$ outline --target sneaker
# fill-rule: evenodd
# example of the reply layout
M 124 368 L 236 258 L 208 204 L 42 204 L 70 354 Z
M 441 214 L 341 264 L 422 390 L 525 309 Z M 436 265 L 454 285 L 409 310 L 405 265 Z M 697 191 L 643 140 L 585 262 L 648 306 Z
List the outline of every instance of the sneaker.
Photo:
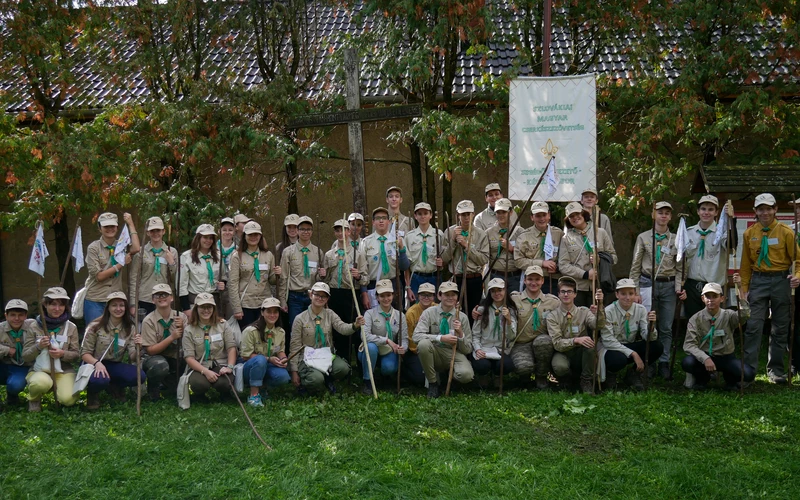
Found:
M 771 383 L 778 385 L 783 385 L 787 384 L 787 380 L 788 380 L 786 376 L 769 376 L 769 379 Z
M 427 393 L 427 398 L 432 399 L 439 398 L 440 396 L 439 384 L 436 382 L 432 382 L 434 383 L 429 383 L 429 385 Z
M 41 399 L 36 399 L 38 400 L 30 400 L 28 404 L 28 411 L 31 412 L 40 412 L 41 410 Z
M 658 369 L 659 375 L 666 381 L 672 381 L 672 374 L 669 368 L 669 362 L 658 362 Z
M 263 407 L 264 405 L 260 394 L 255 394 L 257 395 L 251 396 L 248 399 L 248 404 L 252 407 Z
M 550 386 L 549 387 L 549 383 L 547 375 L 536 375 L 535 380 L 536 388 L 539 390 L 548 390 Z
M 87 401 L 86 410 L 93 411 L 98 410 L 100 406 L 99 393 L 87 393 Z
M 371 384 L 369 380 L 365 380 L 362 387 L 361 392 L 363 395 L 370 396 L 372 395 L 372 391 Z

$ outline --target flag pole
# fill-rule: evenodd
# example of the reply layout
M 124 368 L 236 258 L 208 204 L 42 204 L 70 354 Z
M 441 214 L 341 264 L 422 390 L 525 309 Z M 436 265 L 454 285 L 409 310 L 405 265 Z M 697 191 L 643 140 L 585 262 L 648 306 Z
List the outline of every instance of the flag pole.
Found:
M 81 218 L 79 217 L 76 222 L 75 228 L 69 249 L 68 254 L 60 280 L 60 286 L 63 287 L 73 254 L 74 247 L 81 222 Z

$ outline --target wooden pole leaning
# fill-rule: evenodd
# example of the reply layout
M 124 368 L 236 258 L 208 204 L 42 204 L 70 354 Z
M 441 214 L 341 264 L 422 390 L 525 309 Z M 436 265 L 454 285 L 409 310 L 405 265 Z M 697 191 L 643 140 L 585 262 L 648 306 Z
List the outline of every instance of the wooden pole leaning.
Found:
M 671 350 L 669 364 L 669 373 L 674 376 L 674 364 L 676 359 L 678 346 L 681 342 L 676 341 L 680 338 L 680 325 L 681 327 L 680 314 L 681 308 L 686 301 L 677 300 L 673 321 L 673 341 L 671 346 Z M 681 257 L 681 265 L 680 288 L 683 293 L 684 290 L 684 286 L 686 278 L 686 252 L 684 251 Z M 682 213 L 678 215 L 679 219 L 688 217 L 688 214 Z
M 368 344 L 364 328 L 360 328 L 361 332 L 362 343 L 366 352 L 366 356 L 365 356 L 368 369 L 370 376 L 370 382 L 374 398 L 377 399 L 378 397 L 376 386 L 374 380 L 373 368 L 372 365 L 368 350 Z M 350 286 L 353 297 L 354 304 L 356 309 L 357 317 L 361 316 L 360 308 L 355 291 L 352 275 L 348 267 L 348 271 L 347 273 Z M 345 248 L 349 245 L 348 233 L 344 230 Z M 353 266 L 356 266 L 356 262 L 353 262 Z
M 68 269 L 71 263 L 71 259 L 73 255 L 73 251 L 77 235 L 77 232 L 80 227 L 81 222 L 81 218 L 79 217 L 76 222 L 75 228 L 68 253 L 67 258 L 65 262 L 64 268 L 61 275 L 60 282 L 60 286 L 63 288 L 66 277 Z
M 38 307 L 42 325 L 43 334 L 49 337 L 49 332 L 47 326 L 45 313 L 43 304 L 41 286 L 42 276 L 37 274 L 37 285 Z M 50 369 L 50 374 L 52 382 L 52 388 L 56 409 L 60 409 L 60 403 L 58 399 L 55 365 L 54 359 L 49 354 L 49 347 L 48 349 L 48 354 Z M 38 221 L 36 229 L 34 231 L 34 239 L 36 238 L 36 234 L 40 226 L 43 226 L 43 221 Z
M 435 237 L 434 243 L 435 247 L 434 249 L 435 257 L 437 260 L 441 257 L 440 250 L 438 230 L 438 227 L 436 219 L 439 212 L 433 212 L 433 225 Z M 440 270 L 438 265 L 436 265 L 436 291 L 438 292 L 441 277 L 440 274 Z
M 593 331 L 592 340 L 595 347 L 593 348 L 594 364 L 592 386 L 593 393 L 596 385 L 599 393 L 601 383 L 597 375 L 598 359 L 597 342 L 600 318 L 604 311 L 602 302 L 598 303 L 596 296 L 599 278 L 598 275 L 598 249 L 597 251 L 598 242 L 599 207 L 595 204 L 592 208 L 593 252 L 592 264 L 593 268 L 592 293 L 592 301 L 597 306 L 596 323 Z
M 175 218 L 175 237 L 173 243 L 176 250 L 177 257 L 176 266 L 176 279 L 174 282 L 170 278 L 170 285 L 173 290 L 173 295 L 174 317 L 178 318 L 181 310 L 180 301 L 180 288 L 181 268 L 180 257 L 181 259 L 180 242 L 180 232 L 177 217 L 177 213 L 174 213 L 171 219 Z M 176 354 L 176 376 L 181 373 L 182 347 L 182 341 L 177 345 Z M 172 219 L 167 227 L 170 234 L 172 231 Z
M 251 428 L 255 435 L 262 444 L 267 450 L 272 451 L 272 449 L 265 441 L 255 427 L 254 423 L 249 416 L 246 409 L 234 387 L 234 382 L 227 373 L 223 376 L 228 380 L 231 390 L 244 414 Z
M 138 267 L 136 279 L 136 285 L 135 294 L 133 298 L 134 311 L 133 326 L 133 336 L 135 337 L 139 330 L 138 311 L 139 299 L 143 265 L 143 251 L 138 261 Z M 141 407 L 142 385 L 141 373 L 142 369 L 141 348 L 141 341 L 136 344 L 136 352 L 137 360 L 136 364 L 137 370 L 137 391 L 136 410 L 137 416 L 141 416 Z M 142 246 L 143 249 L 149 235 L 146 234 Z
M 787 382 L 790 388 L 793 384 L 792 380 L 794 375 L 792 371 L 794 348 L 796 321 L 795 317 L 796 313 L 795 307 L 796 293 L 796 289 L 791 287 L 790 304 L 790 321 L 789 344 L 789 357 Z M 794 218 L 794 238 L 792 246 L 793 250 L 793 255 L 790 267 L 790 275 L 794 276 L 796 269 L 798 238 L 798 223 L 797 208 L 793 203 Z M 792 193 L 792 199 L 794 203 L 797 198 L 795 198 L 795 193 Z
M 470 254 L 472 237 L 474 232 L 472 225 L 474 214 L 471 213 L 469 217 L 468 228 L 468 236 L 467 241 L 466 256 L 462 264 L 462 282 L 458 302 L 455 309 L 457 318 L 461 311 L 461 307 L 466 301 L 467 268 Z M 445 395 L 449 397 L 454 371 L 454 366 L 457 349 L 457 341 L 453 344 L 449 369 L 448 380 L 446 388 Z M 465 252 L 462 248 L 462 254 Z M 467 317 L 470 317 L 467 312 Z
M 655 275 L 656 267 L 655 265 L 656 241 L 655 237 L 656 233 L 656 217 L 655 202 L 653 202 L 652 217 L 653 221 L 652 225 L 651 244 L 651 311 L 655 310 Z M 649 383 L 649 371 L 650 365 L 649 361 L 650 343 L 650 338 L 656 327 L 656 321 L 651 321 L 648 330 L 645 349 L 645 358 L 644 362 L 645 366 L 645 371 L 643 379 L 643 384 L 646 390 Z
M 741 372 L 740 383 L 740 397 L 744 396 L 745 381 L 744 380 L 745 365 L 744 356 L 744 333 L 741 322 L 740 295 L 740 285 L 735 283 L 735 302 L 737 313 L 737 327 L 739 334 L 740 349 L 741 353 L 740 368 Z M 735 229 L 733 225 L 733 217 L 728 217 L 728 234 L 727 243 L 729 254 L 735 257 L 737 249 L 732 247 L 733 239 L 733 230 Z M 730 270 L 730 258 L 728 258 L 728 264 L 726 267 L 726 280 Z M 791 354 L 790 356 L 790 368 L 791 366 Z
M 501 340 L 499 386 L 499 395 L 502 396 L 503 392 L 504 366 L 507 332 L 507 325 L 508 321 L 504 319 Z M 508 264 L 510 251 L 506 250 L 504 273 L 505 290 L 504 299 L 504 307 L 508 309 L 508 298 L 509 294 L 508 279 Z M 507 241 L 511 238 L 511 234 L 507 233 Z

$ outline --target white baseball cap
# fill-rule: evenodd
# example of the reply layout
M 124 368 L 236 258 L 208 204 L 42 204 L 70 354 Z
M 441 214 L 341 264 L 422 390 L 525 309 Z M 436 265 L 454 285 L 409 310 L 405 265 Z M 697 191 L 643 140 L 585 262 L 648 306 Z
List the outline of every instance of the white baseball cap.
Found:
M 274 297 L 268 297 L 263 301 L 260 308 L 263 310 L 264 309 L 276 307 L 274 308 L 280 308 L 281 304 L 280 305 L 280 300 Z
M 112 292 L 108 294 L 106 302 L 108 303 L 113 300 L 118 299 L 119 299 L 123 300 L 127 302 L 127 298 L 125 294 L 124 293 L 120 291 L 115 291 L 117 292 Z
M 300 219 L 299 215 L 295 214 L 288 214 L 284 219 L 284 226 L 293 225 L 298 225 Z
M 758 208 L 759 206 L 764 205 L 776 206 L 777 203 L 773 195 L 768 193 L 762 193 L 757 196 L 754 204 L 754 208 Z
M 493 190 L 497 190 L 502 192 L 501 186 L 497 183 L 491 183 L 486 185 L 485 190 L 485 194 L 488 194 L 488 192 Z
M 549 205 L 545 202 L 541 201 L 537 201 L 532 204 L 531 209 L 531 214 L 534 215 L 538 213 L 549 213 Z
M 418 294 L 423 293 L 427 293 L 434 294 L 435 296 L 436 291 L 435 287 L 433 284 L 429 283 L 421 283 L 418 289 Z
M 425 202 L 421 202 L 417 204 L 416 204 L 414 208 L 414 210 L 415 214 L 418 210 L 424 209 L 430 211 L 432 211 L 431 205 Z
M 531 274 L 536 274 L 540 276 L 545 276 L 541 267 L 537 265 L 531 265 L 526 268 L 524 275 L 526 277 Z
M 512 208 L 512 204 L 510 200 L 506 198 L 501 198 L 495 202 L 495 205 L 494 210 L 497 211 L 510 211 Z
M 635 283 L 632 279 L 629 278 L 619 279 L 616 286 L 616 290 L 624 289 L 627 288 L 631 288 L 635 289 L 636 288 L 636 284 Z
M 28 310 L 28 305 L 23 301 L 19 299 L 11 299 L 5 306 L 5 312 L 12 310 L 17 309 L 23 310 L 27 312 Z
M 216 303 L 212 294 L 207 292 L 203 292 L 196 295 L 194 306 L 204 305 L 212 305 L 216 307 Z
M 705 195 L 700 198 L 700 199 L 698 203 L 698 206 L 703 204 L 704 203 L 710 203 L 716 206 L 717 207 L 719 207 L 719 202 L 717 197 L 712 195 Z
M 446 292 L 453 292 L 458 293 L 458 285 L 454 282 L 450 281 L 446 281 L 440 284 L 439 291 L 440 294 L 444 294 Z
M 161 229 L 164 229 L 164 223 L 162 219 L 158 216 L 154 216 L 149 218 L 146 223 L 146 231 Z
M 489 281 L 489 282 L 487 286 L 487 291 L 488 291 L 494 288 L 503 289 L 505 289 L 506 285 L 504 280 L 501 278 L 494 278 Z
M 323 282 L 317 282 L 312 286 L 311 291 L 313 292 L 317 291 L 318 292 L 323 292 L 330 296 L 330 287 L 326 284 Z
M 62 299 L 69 300 L 70 298 L 67 292 L 64 288 L 60 287 L 51 287 L 45 291 L 43 297 L 53 299 Z
M 159 284 L 154 285 L 152 289 L 152 295 L 155 295 L 157 293 L 166 293 L 170 295 L 172 295 L 172 291 L 170 286 L 167 284 L 163 283 L 159 283 Z
M 101 214 L 98 218 L 98 223 L 101 227 L 110 226 L 118 226 L 118 217 L 116 214 L 107 212 Z
M 256 222 L 251 220 L 246 223 L 243 229 L 244 234 L 262 234 L 261 225 Z
M 348 215 L 348 222 L 356 220 L 364 221 L 364 216 L 359 213 L 355 212 Z
M 391 280 L 385 279 L 379 280 L 376 284 L 376 289 L 375 287 L 376 294 L 380 294 L 390 292 L 388 293 L 393 293 L 394 291 Z
M 468 200 L 463 200 L 458 203 L 456 208 L 458 214 L 467 213 L 473 213 L 475 209 L 474 210 L 474 205 L 472 201 Z
M 718 295 L 722 295 L 723 291 L 722 286 L 716 283 L 710 282 L 703 287 L 701 295 L 705 295 L 707 293 L 714 293 Z
M 213 226 L 210 224 L 200 224 L 196 230 L 196 234 L 207 236 L 208 235 L 216 236 L 216 233 Z

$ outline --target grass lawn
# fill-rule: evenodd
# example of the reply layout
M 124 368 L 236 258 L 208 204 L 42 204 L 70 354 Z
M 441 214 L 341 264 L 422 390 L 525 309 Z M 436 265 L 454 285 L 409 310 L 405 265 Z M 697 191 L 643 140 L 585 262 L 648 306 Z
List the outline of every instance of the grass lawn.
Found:
M 24 407 L 8 408 L 0 416 L 0 495 L 4 498 L 459 498 L 742 498 L 746 497 L 793 498 L 800 486 L 800 389 L 770 386 L 762 376 L 743 398 L 716 390 L 691 394 L 676 383 L 643 393 L 615 392 L 593 397 L 513 390 L 501 399 L 494 392 L 454 391 L 453 397 L 427 401 L 422 390 L 408 388 L 401 398 L 384 391 L 377 401 L 359 395 L 355 384 L 332 396 L 299 398 L 290 390 L 275 391 L 265 408 L 250 411 L 255 424 L 274 451 L 269 452 L 255 439 L 236 402 L 198 405 L 182 412 L 173 401 L 143 402 L 143 416 L 137 418 L 133 401 L 115 405 L 106 400 L 98 413 L 88 413 L 80 406 L 56 412 L 46 401 L 43 413 L 31 416 Z

